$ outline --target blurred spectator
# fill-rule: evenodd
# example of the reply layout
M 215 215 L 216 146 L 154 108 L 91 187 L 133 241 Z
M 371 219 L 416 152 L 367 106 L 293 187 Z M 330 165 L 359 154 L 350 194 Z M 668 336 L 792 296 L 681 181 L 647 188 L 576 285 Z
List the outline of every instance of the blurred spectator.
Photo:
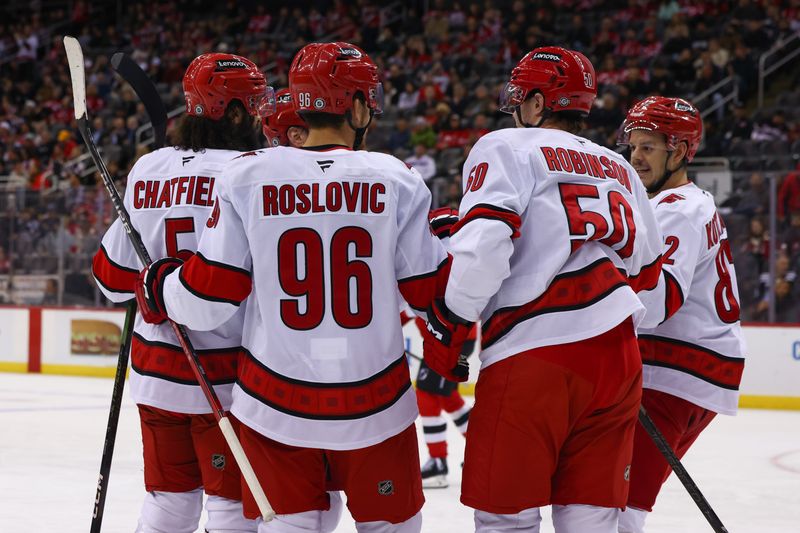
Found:
M 755 125 L 751 134 L 751 140 L 756 141 L 788 141 L 788 134 L 785 120 L 785 116 L 782 111 L 776 111 L 771 117 L 764 119 Z
M 734 209 L 735 213 L 751 217 L 765 214 L 766 209 L 769 204 L 769 192 L 763 175 L 759 172 L 755 172 L 750 175 L 747 187 L 739 196 L 739 200 Z
M 778 218 L 782 221 L 786 220 L 787 215 L 790 216 L 795 213 L 800 213 L 800 163 L 798 163 L 796 169 L 785 176 L 780 186 L 778 193 L 778 201 L 777 212 Z
M 421 175 L 423 179 L 427 182 L 436 175 L 436 161 L 428 154 L 426 146 L 422 144 L 417 144 L 414 148 L 414 154 L 406 159 L 405 162 L 417 170 Z
M 10 261 L 7 255 L 4 247 L 0 246 L 0 274 L 7 274 L 10 269 Z
M 417 116 L 414 120 L 410 140 L 410 144 L 415 146 L 420 144 L 429 149 L 435 147 L 437 140 L 437 136 L 430 124 L 424 117 Z
M 745 254 L 750 256 L 755 262 L 757 272 L 764 272 L 767 267 L 768 255 L 770 243 L 770 239 L 768 234 L 765 229 L 763 221 L 759 217 L 754 217 L 750 220 L 749 229 L 749 233 L 747 239 L 743 244 L 742 248 L 739 255 Z
M 740 101 L 733 104 L 733 116 L 727 121 L 725 137 L 729 140 L 738 139 L 750 139 L 753 131 L 753 122 L 743 102 Z
M 394 128 L 390 134 L 387 143 L 387 149 L 394 151 L 400 149 L 404 149 L 408 148 L 411 136 L 408 126 L 408 120 L 404 117 L 398 117 L 394 125 Z

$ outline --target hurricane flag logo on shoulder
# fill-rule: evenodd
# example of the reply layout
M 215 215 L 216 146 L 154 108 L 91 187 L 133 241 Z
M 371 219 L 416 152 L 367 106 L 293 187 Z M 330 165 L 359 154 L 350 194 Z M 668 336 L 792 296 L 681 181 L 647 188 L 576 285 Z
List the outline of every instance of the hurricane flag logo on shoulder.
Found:
M 291 95 L 290 93 L 286 93 L 281 95 L 277 97 L 276 102 L 277 103 L 282 104 L 286 104 L 291 103 L 292 99 L 291 100 Z
M 542 52 L 536 52 L 532 57 L 532 59 L 537 60 L 541 60 L 555 62 L 561 62 L 562 58 L 560 55 L 552 53 Z
M 236 59 L 230 59 L 228 60 L 217 60 L 216 63 L 217 66 L 216 71 L 220 71 L 230 69 L 247 69 L 247 64 L 240 60 Z

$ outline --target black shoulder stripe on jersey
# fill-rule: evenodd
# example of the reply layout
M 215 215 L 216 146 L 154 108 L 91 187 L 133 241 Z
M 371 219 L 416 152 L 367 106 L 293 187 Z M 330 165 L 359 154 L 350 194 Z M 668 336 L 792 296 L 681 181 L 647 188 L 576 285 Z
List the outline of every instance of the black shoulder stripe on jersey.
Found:
M 239 307 L 243 302 L 232 299 L 228 299 L 204 294 L 194 289 L 184 278 L 182 269 L 179 275 L 179 280 L 184 288 L 193 295 L 201 299 L 212 302 L 219 303 L 225 303 Z

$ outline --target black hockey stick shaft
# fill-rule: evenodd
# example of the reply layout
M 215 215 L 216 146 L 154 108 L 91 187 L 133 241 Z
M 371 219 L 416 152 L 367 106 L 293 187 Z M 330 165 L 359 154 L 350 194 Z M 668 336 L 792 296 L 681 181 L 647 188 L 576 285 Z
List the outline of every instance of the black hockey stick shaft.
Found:
M 112 67 L 133 89 L 146 109 L 154 132 L 154 144 L 156 149 L 163 147 L 166 141 L 166 131 L 168 118 L 166 109 L 153 83 L 139 65 L 123 52 L 117 52 L 111 56 Z
M 94 508 L 90 529 L 90 533 L 100 533 L 102 524 L 110 474 L 129 358 L 131 340 L 136 313 L 136 303 L 133 298 L 128 304 L 125 319 L 110 405 Z M 155 130 L 155 147 L 160 148 L 164 144 L 167 118 L 165 109 L 151 81 L 132 60 L 123 54 L 119 53 L 112 58 L 112 64 L 117 71 L 132 87 L 143 103 Z M 117 68 L 122 64 L 124 68 Z
M 111 401 L 98 482 L 93 515 L 90 529 L 90 533 L 100 533 L 104 512 L 105 502 L 108 490 L 108 484 L 115 443 L 127 369 L 134 321 L 136 314 L 136 300 L 131 300 L 128 304 L 123 329 Z
M 92 158 L 100 173 L 105 187 L 117 214 L 142 265 L 147 267 L 152 261 L 140 236 L 133 226 L 128 213 L 110 174 L 92 138 L 86 105 L 84 61 L 80 44 L 74 37 L 64 36 L 64 43 L 69 64 L 73 88 L 75 115 L 79 130 Z M 213 414 L 226 441 L 240 468 L 241 473 L 257 504 L 263 520 L 268 521 L 274 517 L 274 512 L 257 478 L 228 417 L 227 417 L 216 393 L 212 387 L 197 354 L 192 345 L 185 328 L 171 320 L 168 320 L 185 355 L 196 379 L 211 408 Z
M 675 473 L 699 509 L 711 526 L 715 533 L 728 533 L 728 531 L 714 511 L 710 504 L 703 495 L 657 427 L 647 413 L 646 409 L 640 405 L 639 414 L 639 421 L 669 465 Z

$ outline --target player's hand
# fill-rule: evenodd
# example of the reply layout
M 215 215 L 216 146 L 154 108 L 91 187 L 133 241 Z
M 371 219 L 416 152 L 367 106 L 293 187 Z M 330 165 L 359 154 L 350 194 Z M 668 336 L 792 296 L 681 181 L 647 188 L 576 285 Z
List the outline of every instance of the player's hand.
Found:
M 135 296 L 139 310 L 145 322 L 152 324 L 159 324 L 168 319 L 165 309 L 162 290 L 164 278 L 183 264 L 181 259 L 170 257 L 166 257 L 153 262 L 140 273 L 135 286 Z
M 467 340 L 474 323 L 465 320 L 453 313 L 447 308 L 443 299 L 438 299 L 427 309 L 428 321 L 427 328 L 423 343 L 423 355 L 428 366 L 443 377 L 451 381 L 462 382 L 468 380 L 469 367 L 466 355 L 462 355 L 462 347 Z
M 452 228 L 458 221 L 458 210 L 450 207 L 443 207 L 430 210 L 428 216 L 431 229 L 434 234 L 441 239 L 449 237 Z

